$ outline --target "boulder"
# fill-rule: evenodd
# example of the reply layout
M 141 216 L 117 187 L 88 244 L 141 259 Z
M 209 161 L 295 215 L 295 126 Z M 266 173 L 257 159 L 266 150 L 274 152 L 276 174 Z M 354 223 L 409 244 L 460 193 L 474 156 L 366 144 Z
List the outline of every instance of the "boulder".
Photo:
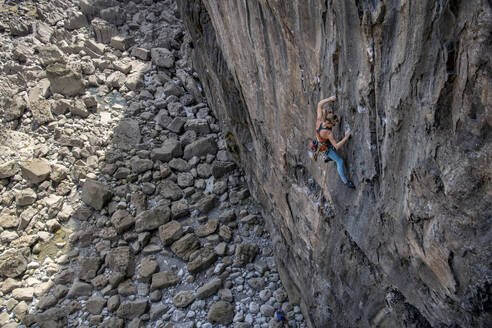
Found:
M 16 192 L 16 205 L 19 206 L 24 206 L 32 204 L 36 201 L 37 197 L 37 195 L 33 189 L 29 188 L 21 190 L 20 190 Z
M 95 297 L 88 300 L 87 300 L 85 308 L 89 313 L 96 315 L 101 313 L 106 304 L 107 303 L 105 299 L 101 297 Z
M 78 281 L 77 281 L 75 282 L 74 282 L 69 291 L 67 295 L 67 298 L 75 298 L 83 296 L 90 296 L 92 293 L 93 286 L 90 284 Z
M 129 118 L 125 118 L 120 121 L 118 125 L 114 130 L 113 143 L 119 148 L 123 150 L 128 150 L 140 143 L 141 137 L 138 121 Z
M 125 51 L 135 43 L 135 41 L 134 37 L 130 36 L 115 36 L 111 38 L 110 45 L 114 48 L 121 51 Z
M 199 299 L 204 299 L 215 294 L 222 286 L 222 280 L 218 278 L 214 278 L 200 287 L 199 287 L 195 296 Z
M 112 37 L 118 34 L 118 30 L 117 29 L 114 25 L 103 19 L 99 18 L 96 18 L 91 21 L 91 26 L 94 32 L 96 39 L 97 42 L 100 42 L 105 44 L 109 44 L 111 40 Z
M 181 200 L 172 203 L 171 208 L 172 218 L 175 219 L 180 218 L 186 216 L 190 213 L 189 211 L 189 207 L 186 201 L 185 200 Z
M 150 51 L 146 49 L 137 47 L 134 47 L 132 50 L 131 55 L 139 59 L 146 61 L 150 59 Z
M 177 200 L 182 198 L 183 197 L 183 193 L 180 187 L 173 182 L 174 181 L 167 179 L 169 180 L 164 180 L 160 185 L 160 194 L 165 198 L 172 200 Z
M 217 220 L 210 220 L 205 224 L 199 227 L 199 228 L 196 233 L 198 237 L 205 237 L 216 232 L 219 225 L 219 221 Z
M 172 68 L 174 65 L 174 56 L 172 52 L 165 48 L 152 48 L 151 51 L 152 63 L 161 68 Z
M 203 214 L 207 213 L 208 212 L 214 208 L 217 202 L 217 197 L 211 193 L 200 198 L 197 202 L 195 206 L 198 211 Z
M 173 298 L 173 304 L 178 308 L 185 308 L 195 300 L 195 296 L 193 292 L 188 290 L 187 290 L 177 293 Z
M 80 280 L 86 281 L 89 282 L 96 276 L 97 272 L 98 271 L 101 264 L 101 259 L 97 257 L 91 257 L 79 256 L 78 261 L 79 268 L 79 272 L 78 276 Z
M 200 249 L 201 245 L 200 241 L 194 233 L 189 233 L 182 237 L 171 245 L 171 249 L 176 255 L 184 260 L 188 261 L 191 254 L 196 250 Z
M 29 35 L 32 31 L 32 23 L 23 21 L 13 17 L 10 19 L 8 24 L 10 29 L 10 34 L 13 36 L 24 36 Z
M 213 264 L 217 259 L 217 254 L 211 249 L 205 247 L 201 249 L 201 250 L 198 254 L 192 261 L 187 264 L 187 268 L 189 272 L 194 274 L 202 271 L 205 270 Z
M 136 301 L 132 301 L 121 303 L 116 312 L 116 315 L 121 318 L 130 320 L 139 316 L 145 313 L 147 309 L 148 305 L 148 304 L 147 300 L 138 300 Z
M 2 164 L 0 164 L 0 179 L 4 179 L 13 176 L 19 172 L 20 168 L 20 167 L 17 162 L 18 161 L 11 160 L 13 161 L 9 161 Z
M 10 278 L 14 278 L 19 276 L 23 274 L 27 268 L 27 261 L 22 253 L 14 249 L 9 249 L 5 251 L 0 255 L 0 275 Z
M 225 325 L 231 324 L 233 320 L 234 316 L 234 308 L 232 304 L 228 302 L 222 301 L 218 301 L 211 306 L 208 312 L 207 316 L 207 320 L 210 322 Z
M 171 216 L 171 212 L 169 206 L 157 206 L 157 207 L 143 212 L 137 215 L 135 222 L 135 228 L 136 232 L 151 231 L 155 229 L 168 222 Z
M 65 22 L 65 28 L 72 30 L 79 29 L 88 25 L 87 19 L 83 13 L 79 11 L 72 11 L 74 12 L 70 12 L 68 17 Z
M 178 240 L 183 234 L 183 230 L 180 223 L 176 221 L 171 221 L 159 227 L 159 236 L 163 245 L 167 246 L 171 245 L 174 241 Z
M 41 64 L 45 67 L 46 67 L 52 64 L 59 63 L 64 63 L 64 57 L 62 51 L 55 45 L 53 45 L 49 44 L 51 45 L 41 46 L 37 47 L 38 54 L 38 58 L 40 59 Z
M 185 130 L 192 130 L 196 132 L 198 134 L 206 134 L 210 133 L 210 130 L 208 122 L 206 119 L 191 119 L 185 122 L 187 123 L 184 126 Z
M 154 260 L 149 258 L 145 258 L 141 261 L 140 265 L 139 274 L 139 280 L 144 281 L 148 281 L 154 273 L 156 273 L 159 269 L 159 264 Z
M 59 93 L 65 96 L 69 97 L 83 94 L 85 91 L 85 87 L 82 78 L 80 74 L 75 72 L 69 68 L 65 64 L 59 63 L 55 63 L 47 67 L 46 72 L 47 77 L 50 83 L 50 89 L 52 93 Z
M 120 209 L 122 210 L 119 210 L 115 211 L 111 217 L 111 222 L 119 234 L 121 234 L 125 232 L 131 228 L 134 225 L 135 221 L 134 217 L 128 212 L 125 210 Z
M 20 221 L 19 217 L 12 215 L 4 214 L 0 214 L 0 227 L 5 228 L 3 229 L 17 228 L 19 225 Z
M 4 110 L 3 114 L 3 118 L 7 121 L 11 121 L 19 119 L 24 113 L 28 106 L 27 101 L 26 95 L 24 92 L 13 97 L 3 97 L 0 101 L 0 105 Z
M 109 251 L 105 258 L 105 265 L 109 268 L 114 272 L 120 273 L 124 276 L 132 276 L 134 273 L 134 259 L 132 255 L 128 246 L 121 246 L 116 248 Z
M 161 271 L 163 272 L 159 272 L 152 275 L 151 290 L 162 289 L 160 288 L 165 288 L 176 285 L 177 284 L 181 281 L 179 277 L 176 276 L 173 272 L 169 271 Z
M 54 121 L 55 119 L 52 113 L 51 109 L 52 101 L 47 100 L 43 99 L 40 99 L 36 101 L 31 103 L 29 107 L 35 121 L 40 125 L 41 125 Z
M 257 245 L 248 243 L 243 243 L 236 247 L 235 256 L 235 264 L 239 266 L 243 266 L 249 263 L 253 262 L 256 256 L 259 252 L 259 248 Z
M 98 210 L 100 210 L 111 200 L 112 196 L 111 192 L 107 186 L 99 182 L 92 180 L 87 180 L 83 186 L 81 198 L 86 204 Z
M 193 142 L 189 144 L 185 147 L 184 152 L 183 158 L 188 160 L 195 156 L 204 156 L 209 154 L 214 155 L 216 154 L 218 149 L 215 141 L 213 137 L 204 137 Z
M 151 160 L 159 160 L 162 162 L 167 162 L 174 158 L 182 156 L 183 152 L 182 147 L 179 141 L 172 139 L 166 139 L 160 148 L 156 148 L 152 150 L 151 155 Z
M 34 184 L 38 184 L 46 179 L 50 174 L 51 170 L 49 162 L 44 159 L 39 158 L 28 161 L 21 163 L 21 168 L 22 176 L 30 183 Z

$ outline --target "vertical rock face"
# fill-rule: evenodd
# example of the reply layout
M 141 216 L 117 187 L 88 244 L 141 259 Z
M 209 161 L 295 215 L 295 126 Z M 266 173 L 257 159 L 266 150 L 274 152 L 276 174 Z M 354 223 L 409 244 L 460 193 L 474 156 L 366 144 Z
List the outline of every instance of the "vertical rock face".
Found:
M 178 2 L 185 23 L 194 41 L 194 64 L 200 75 L 207 98 L 228 132 L 229 147 L 248 173 L 250 188 L 271 215 L 271 227 L 281 277 L 291 297 L 301 301 L 304 313 L 314 327 L 398 327 L 485 326 L 491 322 L 491 205 L 490 135 L 492 95 L 490 32 L 492 28 L 492 13 L 489 1 L 348 1 L 225 1 L 187 0 Z M 333 108 L 342 118 L 342 125 L 333 131 L 340 140 L 345 126 L 352 129 L 352 137 L 340 152 L 345 159 L 349 175 L 358 188 L 354 192 L 342 185 L 333 163 L 313 162 L 308 155 L 308 144 L 314 133 L 317 101 L 334 94 L 338 96 Z

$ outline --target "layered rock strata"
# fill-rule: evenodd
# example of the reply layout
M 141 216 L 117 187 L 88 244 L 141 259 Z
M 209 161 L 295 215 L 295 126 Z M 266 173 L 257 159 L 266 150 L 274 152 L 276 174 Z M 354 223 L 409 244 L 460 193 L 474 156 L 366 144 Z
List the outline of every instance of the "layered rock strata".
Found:
M 476 0 L 469 2 L 449 1 L 225 1 L 188 0 L 179 2 L 181 13 L 193 40 L 195 68 L 199 74 L 208 100 L 227 133 L 228 146 L 246 172 L 250 188 L 266 209 L 274 240 L 279 270 L 291 297 L 301 301 L 303 312 L 313 327 L 416 327 L 485 327 L 491 324 L 491 183 L 490 157 L 491 95 L 491 44 L 492 11 L 489 1 Z M 340 183 L 334 163 L 313 162 L 308 155 L 308 144 L 314 133 L 317 101 L 332 95 L 338 96 L 333 110 L 342 117 L 342 124 L 334 130 L 339 139 L 348 128 L 353 136 L 340 152 L 345 159 L 349 175 L 358 188 L 353 192 Z

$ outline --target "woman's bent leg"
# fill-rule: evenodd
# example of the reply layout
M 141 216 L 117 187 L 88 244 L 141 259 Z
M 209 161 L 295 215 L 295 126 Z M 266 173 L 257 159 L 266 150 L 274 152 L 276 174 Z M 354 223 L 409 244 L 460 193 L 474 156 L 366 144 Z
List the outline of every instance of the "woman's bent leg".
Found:
M 342 181 L 344 184 L 347 183 L 347 179 L 345 173 L 343 165 L 344 163 L 343 159 L 339 156 L 333 148 L 330 148 L 328 155 L 329 158 L 336 162 L 338 172 Z

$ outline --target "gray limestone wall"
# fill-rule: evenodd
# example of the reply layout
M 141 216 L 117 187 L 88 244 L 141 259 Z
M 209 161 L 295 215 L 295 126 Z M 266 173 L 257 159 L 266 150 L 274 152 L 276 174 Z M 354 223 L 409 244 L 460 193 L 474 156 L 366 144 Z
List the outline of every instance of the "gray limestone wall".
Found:
M 491 41 L 492 13 L 490 1 L 385 1 L 367 0 L 345 1 L 229 1 L 185 0 L 178 2 L 183 20 L 193 40 L 193 61 L 210 105 L 225 129 L 229 147 L 247 174 L 250 190 L 265 208 L 273 238 L 279 272 L 291 298 L 301 302 L 304 315 L 312 327 L 485 327 L 491 324 L 491 202 L 490 135 L 492 94 L 491 87 Z M 354 192 L 341 183 L 334 164 L 311 160 L 308 153 L 309 142 L 314 134 L 317 101 L 332 95 L 338 96 L 332 109 L 342 117 L 342 123 L 334 131 L 338 141 L 348 127 L 353 135 L 340 152 L 345 161 L 348 174 L 358 188 Z

